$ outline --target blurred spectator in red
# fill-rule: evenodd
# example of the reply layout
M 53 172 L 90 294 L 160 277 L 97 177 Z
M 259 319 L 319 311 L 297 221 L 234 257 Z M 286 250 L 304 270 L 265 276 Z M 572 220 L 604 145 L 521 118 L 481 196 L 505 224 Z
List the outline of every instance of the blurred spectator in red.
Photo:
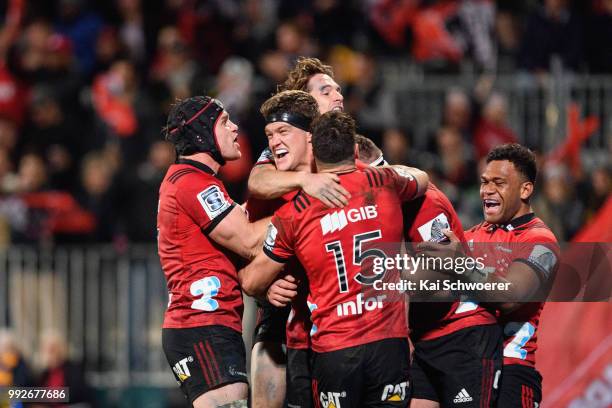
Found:
M 490 150 L 499 145 L 506 143 L 518 143 L 518 139 L 514 133 L 509 127 L 507 120 L 507 101 L 505 97 L 498 93 L 494 93 L 489 96 L 482 109 L 481 118 L 474 133 L 473 143 L 476 155 L 476 161 L 487 155 Z
M 519 67 L 534 73 L 541 74 L 549 71 L 551 59 L 554 55 L 559 58 L 564 68 L 575 71 L 579 69 L 582 62 L 582 56 L 583 40 L 581 23 L 576 15 L 569 9 L 567 0 L 545 0 L 544 5 L 528 17 L 522 40 L 522 44 L 519 59 Z
M 85 379 L 85 374 L 83 365 L 70 360 L 68 354 L 68 346 L 67 342 L 63 336 L 56 332 L 47 332 L 42 334 L 40 348 L 40 355 L 42 362 L 42 372 L 37 385 L 43 387 L 69 387 L 70 397 L 70 404 L 77 404 L 81 407 L 86 408 L 92 406 L 92 397 L 93 393 Z
M 59 19 L 56 24 L 57 31 L 67 36 L 74 45 L 74 50 L 78 63 L 78 69 L 86 75 L 92 74 L 95 64 L 95 47 L 98 36 L 103 27 L 103 22 L 100 16 L 88 9 L 86 0 L 59 0 Z
M 366 12 L 375 28 L 387 43 L 399 49 L 407 47 L 411 45 L 409 41 L 411 37 L 411 26 L 418 12 L 420 0 L 379 0 L 370 3 L 370 9 Z
M 0 116 L 11 118 L 11 121 L 16 124 L 22 124 L 25 116 L 28 97 L 27 87 L 12 74 L 8 69 L 4 61 L 0 61 Z
M 591 18 L 586 28 L 586 33 L 587 37 L 585 42 L 587 59 L 589 66 L 589 70 L 594 73 L 612 73 L 612 0 L 601 0 L 599 10 Z
M 155 110 L 147 93 L 139 87 L 139 81 L 133 64 L 126 60 L 121 60 L 114 63 L 108 71 L 96 77 L 92 90 L 94 110 L 101 126 L 100 139 L 107 143 L 119 143 L 124 165 L 130 167 L 138 165 L 146 156 L 146 150 L 141 149 L 143 145 L 148 145 L 159 138 L 159 130 L 161 126 L 160 117 L 155 114 Z M 102 148 L 104 144 L 95 147 Z
M 0 387 L 21 386 L 30 386 L 34 385 L 30 369 L 19 349 L 18 343 L 13 333 L 7 329 L 2 328 L 0 331 Z

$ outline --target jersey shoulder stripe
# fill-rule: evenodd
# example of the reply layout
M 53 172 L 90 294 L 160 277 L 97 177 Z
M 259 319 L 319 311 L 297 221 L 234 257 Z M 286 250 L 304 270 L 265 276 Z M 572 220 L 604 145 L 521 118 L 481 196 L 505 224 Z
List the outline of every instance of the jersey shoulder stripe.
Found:
M 182 169 L 178 170 L 168 177 L 168 181 L 173 184 L 174 184 L 182 177 L 187 174 L 193 173 L 197 172 L 197 170 L 189 168 L 185 169 Z

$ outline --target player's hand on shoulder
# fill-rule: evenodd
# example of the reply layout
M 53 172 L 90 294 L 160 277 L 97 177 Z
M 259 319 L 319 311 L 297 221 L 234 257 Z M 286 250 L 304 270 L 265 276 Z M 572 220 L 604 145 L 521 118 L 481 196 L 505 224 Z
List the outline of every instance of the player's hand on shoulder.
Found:
M 433 270 L 445 273 L 455 272 L 444 268 L 444 261 L 448 259 L 453 259 L 465 257 L 465 248 L 453 231 L 449 229 L 443 229 L 442 232 L 447 238 L 438 242 L 424 242 L 417 245 L 415 249 L 416 254 L 421 255 L 426 258 L 439 258 L 443 260 L 443 262 L 432 262 Z
M 392 165 L 388 167 L 394 169 L 396 173 L 405 178 L 411 178 L 416 180 L 417 184 L 417 190 L 414 197 L 415 198 L 422 196 L 426 192 L 429 182 L 429 175 L 424 171 L 417 168 L 401 165 Z
M 305 174 L 301 186 L 304 191 L 309 195 L 320 200 L 322 202 L 328 207 L 343 207 L 347 205 L 351 194 L 341 185 L 338 175 L 330 173 L 313 173 L 311 174 Z
M 272 283 L 267 292 L 267 300 L 273 305 L 277 307 L 283 307 L 290 303 L 293 298 L 297 295 L 298 284 L 294 276 L 288 274 Z

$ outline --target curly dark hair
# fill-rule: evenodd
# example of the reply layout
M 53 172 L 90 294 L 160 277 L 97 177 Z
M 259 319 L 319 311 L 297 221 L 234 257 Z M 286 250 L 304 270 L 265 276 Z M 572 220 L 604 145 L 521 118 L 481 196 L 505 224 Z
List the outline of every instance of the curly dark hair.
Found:
M 355 143 L 355 120 L 348 114 L 343 112 L 331 111 L 320 116 L 312 125 L 312 141 L 313 155 L 317 161 L 327 164 L 339 164 L 343 163 L 354 162 Z
M 274 95 L 264 102 L 260 108 L 260 112 L 265 118 L 273 114 L 286 112 L 299 114 L 305 117 L 311 122 L 319 116 L 319 111 L 317 102 L 311 95 L 306 92 L 298 90 L 287 90 Z
M 296 65 L 288 74 L 288 76 L 284 83 L 278 86 L 278 91 L 291 90 L 299 90 L 308 92 L 308 82 L 313 75 L 320 74 L 326 74 L 333 78 L 333 71 L 331 66 L 323 64 L 318 58 L 300 57 L 297 61 Z
M 537 167 L 535 153 L 528 148 L 517 143 L 510 143 L 496 147 L 489 152 L 486 159 L 487 164 L 493 161 L 501 161 L 506 160 L 512 163 L 517 170 L 528 180 L 532 183 L 535 183 L 537 176 Z

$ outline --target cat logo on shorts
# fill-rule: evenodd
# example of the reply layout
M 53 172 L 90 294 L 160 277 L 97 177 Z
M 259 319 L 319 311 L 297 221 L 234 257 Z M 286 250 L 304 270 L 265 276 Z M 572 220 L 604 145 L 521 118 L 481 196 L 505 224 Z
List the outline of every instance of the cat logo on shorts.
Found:
M 341 392 L 320 392 L 320 401 L 323 408 L 341 408 L 340 398 L 346 398 L 346 392 L 345 391 Z
M 189 363 L 193 362 L 193 358 L 194 357 L 190 356 L 181 360 L 175 364 L 172 368 L 174 372 L 179 379 L 181 383 L 188 379 L 191 375 L 189 369 L 187 365 L 188 361 Z
M 381 401 L 387 401 L 391 402 L 404 401 L 406 398 L 406 392 L 408 388 L 409 382 L 405 381 L 398 384 L 389 384 L 384 387 L 381 399 Z

